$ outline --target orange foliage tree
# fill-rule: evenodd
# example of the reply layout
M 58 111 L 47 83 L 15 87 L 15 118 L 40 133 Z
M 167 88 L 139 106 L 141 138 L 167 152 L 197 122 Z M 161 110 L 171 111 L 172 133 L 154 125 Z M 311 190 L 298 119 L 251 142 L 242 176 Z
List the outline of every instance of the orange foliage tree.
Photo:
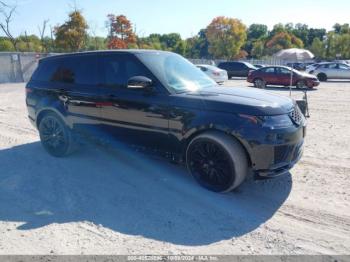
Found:
M 266 42 L 266 47 L 268 50 L 268 54 L 273 54 L 283 49 L 286 49 L 294 47 L 299 48 L 303 48 L 303 41 L 291 33 L 285 32 L 279 32 L 274 35 L 270 40 Z
M 126 16 L 122 15 L 116 16 L 112 14 L 110 14 L 106 17 L 108 17 L 108 22 L 107 20 L 109 30 L 108 41 L 108 45 L 107 45 L 109 49 L 125 49 L 129 47 L 131 45 L 136 43 L 136 37 L 134 32 L 133 31 L 131 22 L 128 20 Z

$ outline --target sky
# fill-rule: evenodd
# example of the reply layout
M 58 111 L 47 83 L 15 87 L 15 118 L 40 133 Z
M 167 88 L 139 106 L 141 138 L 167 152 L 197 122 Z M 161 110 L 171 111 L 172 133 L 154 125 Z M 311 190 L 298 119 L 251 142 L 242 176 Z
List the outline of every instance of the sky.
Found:
M 291 1 L 285 0 L 202 0 L 74 0 L 3 0 L 9 3 L 17 2 L 18 7 L 13 19 L 11 26 L 15 35 L 23 34 L 26 30 L 28 34 L 38 34 L 38 27 L 45 19 L 49 19 L 49 24 L 53 26 L 63 23 L 67 18 L 68 13 L 76 5 L 83 13 L 92 30 L 98 36 L 107 36 L 107 31 L 105 27 L 106 15 L 110 13 L 126 15 L 136 29 L 136 33 L 141 36 L 146 36 L 152 33 L 180 33 L 183 38 L 195 36 L 201 28 L 205 28 L 215 16 L 226 16 L 240 19 L 247 26 L 253 23 L 267 24 L 270 29 L 277 23 L 304 23 L 315 28 L 325 28 L 329 31 L 335 23 L 350 23 L 350 0 L 295 0 Z

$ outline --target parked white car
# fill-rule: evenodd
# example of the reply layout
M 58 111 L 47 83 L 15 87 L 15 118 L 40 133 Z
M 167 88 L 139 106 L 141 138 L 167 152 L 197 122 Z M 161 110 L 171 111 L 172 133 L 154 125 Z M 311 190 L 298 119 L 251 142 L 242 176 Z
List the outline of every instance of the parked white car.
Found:
M 202 64 L 204 65 L 196 65 L 196 66 L 215 81 L 221 84 L 228 80 L 228 76 L 227 71 L 221 69 L 215 66 L 211 65 L 206 65 Z
M 350 67 L 348 64 L 336 62 L 324 62 L 326 63 L 321 63 L 315 68 L 308 68 L 307 73 L 309 73 L 315 75 L 321 81 L 327 81 L 327 79 L 350 79 Z

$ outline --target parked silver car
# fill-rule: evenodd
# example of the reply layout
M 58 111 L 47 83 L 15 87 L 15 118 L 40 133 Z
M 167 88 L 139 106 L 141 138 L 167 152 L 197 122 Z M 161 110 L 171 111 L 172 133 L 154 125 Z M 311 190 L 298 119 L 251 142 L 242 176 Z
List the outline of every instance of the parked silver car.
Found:
M 307 73 L 309 73 L 315 75 L 321 81 L 327 81 L 327 79 L 350 79 L 350 67 L 348 64 L 336 62 L 324 62 L 326 63 L 321 63 L 315 68 L 308 68 Z
M 227 71 L 221 69 L 217 67 L 212 65 L 207 65 L 204 64 L 200 65 L 196 65 L 198 68 L 210 77 L 215 81 L 220 84 L 221 84 L 228 80 L 228 76 Z

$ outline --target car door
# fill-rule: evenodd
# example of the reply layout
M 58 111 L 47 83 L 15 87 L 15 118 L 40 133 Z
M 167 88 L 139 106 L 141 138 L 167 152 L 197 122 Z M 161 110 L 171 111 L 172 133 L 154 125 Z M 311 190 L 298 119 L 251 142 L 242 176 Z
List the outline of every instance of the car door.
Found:
M 246 77 L 248 74 L 248 70 L 249 70 L 248 66 L 244 65 L 246 64 L 240 63 L 236 63 L 236 71 L 237 76 L 242 77 Z
M 338 64 L 334 63 L 329 64 L 325 65 L 326 69 L 325 67 L 325 72 L 327 76 L 327 78 L 341 78 L 341 77 L 340 73 L 339 75 Z
M 350 79 L 350 67 L 348 65 L 339 63 L 338 66 L 338 72 L 339 78 L 346 79 Z
M 153 75 L 134 55 L 120 53 L 101 57 L 100 60 L 103 70 L 103 83 L 101 87 L 103 95 L 104 101 L 101 107 L 102 123 L 103 129 L 121 142 L 155 148 L 162 150 L 167 148 L 169 123 L 168 118 L 168 95 L 160 83 Z M 127 82 L 132 76 L 144 76 L 151 79 L 153 82 L 152 90 L 148 90 L 128 87 Z
M 275 84 L 278 85 L 282 85 L 286 86 L 290 85 L 291 77 L 291 73 L 293 73 L 289 69 L 281 67 L 276 67 L 276 80 Z
M 56 92 L 59 100 L 63 107 L 68 121 L 71 124 L 77 129 L 88 131 L 98 126 L 99 125 L 100 111 L 99 104 L 101 100 L 99 89 L 97 85 L 97 73 L 96 56 L 92 55 L 76 55 L 69 57 L 64 57 L 56 60 L 58 64 L 50 79 L 51 84 Z
M 263 80 L 267 83 L 265 84 L 274 84 L 276 81 L 275 68 L 273 67 L 267 67 L 260 70 L 263 72 L 262 75 Z

